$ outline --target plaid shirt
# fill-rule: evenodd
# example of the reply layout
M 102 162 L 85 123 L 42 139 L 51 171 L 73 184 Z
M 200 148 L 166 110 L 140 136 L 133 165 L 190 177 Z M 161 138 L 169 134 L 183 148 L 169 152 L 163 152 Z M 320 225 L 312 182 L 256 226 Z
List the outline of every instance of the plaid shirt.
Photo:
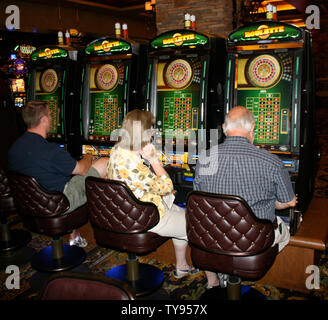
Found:
M 273 221 L 275 218 L 275 200 L 284 203 L 291 201 L 294 197 L 294 193 L 288 172 L 278 157 L 263 149 L 259 149 L 249 142 L 247 138 L 237 136 L 227 137 L 223 143 L 210 149 L 207 153 L 203 152 L 197 162 L 194 183 L 194 190 L 214 193 L 236 195 L 245 199 L 257 217 Z

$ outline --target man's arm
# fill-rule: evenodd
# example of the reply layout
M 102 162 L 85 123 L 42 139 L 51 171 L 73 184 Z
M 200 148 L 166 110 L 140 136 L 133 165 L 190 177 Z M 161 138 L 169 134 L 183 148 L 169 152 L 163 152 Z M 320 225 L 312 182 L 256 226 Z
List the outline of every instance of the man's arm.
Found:
M 279 202 L 277 199 L 275 202 L 275 207 L 278 211 L 279 210 L 285 209 L 291 207 L 295 207 L 297 203 L 296 196 L 294 196 L 294 198 L 290 201 L 285 203 Z
M 92 164 L 93 158 L 93 156 L 88 154 L 86 155 L 84 155 L 82 159 L 78 161 L 77 162 L 75 167 L 72 173 L 74 175 L 80 175 L 84 176 L 88 171 Z

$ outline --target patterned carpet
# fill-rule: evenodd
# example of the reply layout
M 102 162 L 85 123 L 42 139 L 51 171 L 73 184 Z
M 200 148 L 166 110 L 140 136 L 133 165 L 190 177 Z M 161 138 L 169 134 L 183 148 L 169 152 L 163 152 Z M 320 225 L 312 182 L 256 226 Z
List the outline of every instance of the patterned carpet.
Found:
M 206 278 L 203 272 L 197 275 L 178 279 L 173 278 L 174 264 L 164 264 L 159 261 L 145 257 L 139 257 L 140 262 L 149 263 L 158 267 L 164 272 L 164 280 L 163 287 L 153 295 L 145 298 L 157 300 L 165 299 L 174 300 L 199 300 L 204 298 Z M 245 282 L 242 284 L 250 286 L 265 295 L 268 300 L 328 300 L 328 259 L 327 250 L 322 255 L 319 263 L 320 273 L 320 289 L 311 291 L 307 294 L 292 291 L 269 286 L 260 285 L 254 282 Z M 317 132 L 321 153 L 321 157 L 319 162 L 314 197 L 323 198 L 328 198 L 328 112 L 327 108 L 321 107 L 317 109 Z M 87 248 L 87 257 L 83 265 L 87 267 L 92 273 L 101 274 L 105 274 L 107 270 L 115 266 L 125 263 L 126 254 L 96 246 L 89 245 Z M 8 275 L 2 270 L 0 274 L 0 300 L 36 300 L 39 292 L 30 287 L 30 279 L 35 273 L 29 263 L 20 267 L 20 288 L 8 290 L 5 285 Z M 33 234 L 33 239 L 27 246 L 38 250 L 50 245 L 49 238 Z M 18 216 L 11 216 L 11 222 L 14 227 L 21 227 Z M 324 105 L 328 104 L 326 100 Z

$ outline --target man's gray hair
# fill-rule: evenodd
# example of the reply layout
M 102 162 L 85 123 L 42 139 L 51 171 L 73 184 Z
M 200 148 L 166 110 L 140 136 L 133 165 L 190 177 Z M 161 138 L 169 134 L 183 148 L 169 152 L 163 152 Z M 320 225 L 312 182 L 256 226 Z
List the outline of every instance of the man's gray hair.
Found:
M 243 129 L 247 132 L 250 132 L 255 122 L 255 120 L 254 116 L 252 112 L 245 108 L 245 112 L 239 117 L 235 119 L 231 119 L 228 112 L 225 118 L 224 126 L 223 131 L 225 135 L 231 130 L 236 128 Z

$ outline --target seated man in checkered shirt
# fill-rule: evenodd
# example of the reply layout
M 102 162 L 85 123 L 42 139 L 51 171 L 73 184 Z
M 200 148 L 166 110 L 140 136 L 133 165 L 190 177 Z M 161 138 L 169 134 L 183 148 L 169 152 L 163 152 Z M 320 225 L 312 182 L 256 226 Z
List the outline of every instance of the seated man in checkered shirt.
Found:
M 278 243 L 280 252 L 288 243 L 290 236 L 288 229 L 283 222 L 280 217 L 275 215 L 275 209 L 283 209 L 296 206 L 296 198 L 293 190 L 288 172 L 278 157 L 263 149 L 259 149 L 253 145 L 254 136 L 255 120 L 253 114 L 247 109 L 241 106 L 237 106 L 230 110 L 226 116 L 225 121 L 222 127 L 226 137 L 224 142 L 211 148 L 208 153 L 202 152 L 197 163 L 194 184 L 194 190 L 220 194 L 225 194 L 236 195 L 245 199 L 257 217 L 263 219 L 268 219 L 277 224 L 278 226 L 275 230 L 275 240 L 273 245 Z M 206 271 L 206 275 L 208 280 L 208 288 L 219 285 L 226 286 L 227 275 L 218 274 L 219 280 L 216 273 Z

